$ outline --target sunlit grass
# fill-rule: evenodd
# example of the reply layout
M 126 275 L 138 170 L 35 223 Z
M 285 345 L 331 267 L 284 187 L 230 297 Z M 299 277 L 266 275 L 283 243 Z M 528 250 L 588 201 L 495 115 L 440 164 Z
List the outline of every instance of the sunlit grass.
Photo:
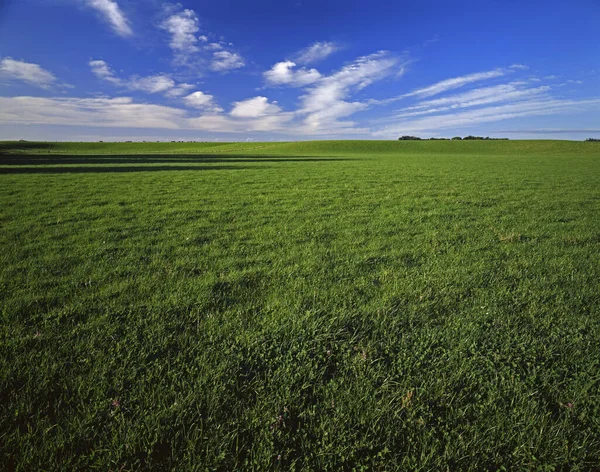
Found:
M 0 463 L 19 469 L 234 469 L 383 470 L 595 469 L 600 466 L 600 148 L 592 143 L 550 142 L 350 142 L 195 144 L 30 144 L 0 143 L 0 282 L 2 325 L 0 368 Z

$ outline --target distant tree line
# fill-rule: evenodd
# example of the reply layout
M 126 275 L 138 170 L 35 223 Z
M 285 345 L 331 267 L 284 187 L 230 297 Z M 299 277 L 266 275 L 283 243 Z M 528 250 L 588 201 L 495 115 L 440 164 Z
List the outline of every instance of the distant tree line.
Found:
M 600 139 L 596 138 L 589 138 L 584 141 L 586 142 L 600 142 Z
M 453 140 L 507 140 L 510 138 L 495 138 L 476 136 L 472 136 L 470 135 L 463 138 L 458 136 L 450 139 Z M 397 139 L 401 141 L 412 140 L 423 140 L 422 138 L 415 136 L 410 136 L 406 135 L 401 137 Z M 428 140 L 451 140 L 448 138 L 435 138 L 433 137 Z

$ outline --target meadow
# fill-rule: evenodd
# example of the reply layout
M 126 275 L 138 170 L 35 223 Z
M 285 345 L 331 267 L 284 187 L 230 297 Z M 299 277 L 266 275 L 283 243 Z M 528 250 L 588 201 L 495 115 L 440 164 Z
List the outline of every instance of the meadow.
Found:
M 600 469 L 600 150 L 598 143 L 547 141 L 323 141 L 290 143 L 0 143 L 0 463 L 5 470 L 595 470 Z

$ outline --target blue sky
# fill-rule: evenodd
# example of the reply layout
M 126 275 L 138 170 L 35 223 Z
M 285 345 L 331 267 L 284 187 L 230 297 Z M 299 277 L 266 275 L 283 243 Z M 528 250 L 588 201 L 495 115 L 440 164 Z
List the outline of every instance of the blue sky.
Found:
M 518 139 L 581 139 L 600 136 L 600 4 L 597 0 L 547 1 L 524 0 L 420 1 L 256 0 L 191 0 L 178 3 L 156 0 L 0 0 L 0 139 L 93 140 L 212 140 L 393 139 L 406 134 L 428 137 L 449 137 L 469 134 Z

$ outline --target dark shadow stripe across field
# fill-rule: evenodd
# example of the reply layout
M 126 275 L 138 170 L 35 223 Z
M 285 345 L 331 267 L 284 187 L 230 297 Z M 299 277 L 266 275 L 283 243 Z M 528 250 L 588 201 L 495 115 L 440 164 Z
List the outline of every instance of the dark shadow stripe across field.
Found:
M 31 142 L 23 141 L 19 142 L 9 141 L 4 142 L 0 142 L 0 151 L 8 152 L 19 151 L 27 151 L 25 150 L 33 151 L 43 149 L 51 149 L 54 147 L 54 143 L 42 142 Z
M 40 166 L 36 167 L 0 167 L 0 175 L 5 174 L 51 174 L 74 173 L 117 173 L 140 172 L 173 171 L 212 171 L 239 170 L 250 169 L 250 167 L 244 166 L 229 166 L 225 165 L 219 166 L 191 166 L 175 165 L 171 166 L 159 165 L 133 166 L 124 166 L 75 166 L 61 167 L 57 166 L 49 167 Z M 261 169 L 267 168 L 263 166 Z
M 175 155 L 171 156 L 127 155 L 113 155 L 107 156 L 93 155 L 88 157 L 71 155 L 59 156 L 22 155 L 18 156 L 5 155 L 0 157 L 0 165 L 7 166 L 37 166 L 52 165 L 131 164 L 141 165 L 148 164 L 152 165 L 161 164 L 206 164 L 229 163 L 262 163 L 267 162 L 271 163 L 284 162 L 324 162 L 347 161 L 352 159 L 339 157 L 320 157 L 298 156 L 291 157 L 283 156 L 228 155 L 221 155 L 217 157 L 210 155 Z
M 221 155 L 217 157 L 210 155 L 193 155 L 181 154 L 168 156 L 134 155 L 112 155 L 108 156 L 94 155 L 89 156 L 73 155 L 61 155 L 50 156 L 32 155 L 8 155 L 0 156 L 0 174 L 69 173 L 88 173 L 176 171 L 239 170 L 257 168 L 252 164 L 277 163 L 317 163 L 343 161 L 352 160 L 347 158 L 333 157 L 328 158 L 300 156 L 289 157 L 285 156 Z M 267 166 L 258 166 L 263 169 Z

